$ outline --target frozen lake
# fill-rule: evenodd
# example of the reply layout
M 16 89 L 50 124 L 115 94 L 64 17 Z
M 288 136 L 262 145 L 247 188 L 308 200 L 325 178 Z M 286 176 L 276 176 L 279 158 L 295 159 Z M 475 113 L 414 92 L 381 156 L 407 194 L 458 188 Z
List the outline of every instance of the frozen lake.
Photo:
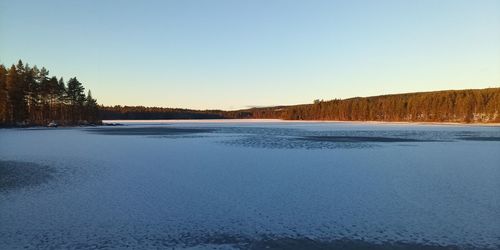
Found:
M 500 249 L 500 127 L 308 122 L 254 121 L 196 121 L 128 122 L 125 126 L 82 128 L 62 128 L 0 129 L 0 249 L 41 248 L 130 248 L 153 249 L 165 247 L 196 248 L 332 248 L 383 248 L 414 249 L 447 247 Z

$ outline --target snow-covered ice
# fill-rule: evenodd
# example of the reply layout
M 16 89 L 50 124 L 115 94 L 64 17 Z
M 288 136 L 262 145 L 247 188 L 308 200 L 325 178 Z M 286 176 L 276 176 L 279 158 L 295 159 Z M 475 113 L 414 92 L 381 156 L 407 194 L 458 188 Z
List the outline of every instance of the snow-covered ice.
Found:
M 0 185 L 0 249 L 35 248 L 133 248 L 186 247 L 244 248 L 259 240 L 280 239 L 306 239 L 315 242 L 332 242 L 339 240 L 377 244 L 415 244 L 419 246 L 455 246 L 467 248 L 500 248 L 500 127 L 471 126 L 259 121 L 169 121 L 165 122 L 133 122 L 117 127 L 0 129 L 0 175 L 9 176 L 9 180 Z

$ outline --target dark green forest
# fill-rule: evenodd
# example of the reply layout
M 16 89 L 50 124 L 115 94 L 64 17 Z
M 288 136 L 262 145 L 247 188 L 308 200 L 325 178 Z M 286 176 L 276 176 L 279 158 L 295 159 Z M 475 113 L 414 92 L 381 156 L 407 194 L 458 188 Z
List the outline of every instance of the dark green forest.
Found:
M 85 89 L 82 83 L 78 81 L 76 77 L 71 78 L 66 82 L 61 78 L 54 76 L 49 76 L 49 72 L 45 67 L 40 68 L 26 64 L 20 60 L 17 64 L 7 68 L 2 64 L 0 64 L 0 125 L 5 126 L 26 126 L 54 124 L 63 125 L 78 125 L 99 124 L 98 107 L 97 101 L 92 97 L 90 89 L 85 95 Z
M 341 100 L 337 99 L 327 101 L 317 100 L 312 104 L 260 108 L 232 111 L 210 110 L 204 111 L 135 106 L 136 107 L 126 106 L 100 107 L 101 119 L 243 119 L 274 119 L 297 120 L 324 120 L 347 121 L 385 121 L 408 122 L 436 122 L 487 123 L 500 122 L 500 88 L 488 88 L 486 89 L 462 90 L 453 90 L 389 95 L 366 97 L 359 97 Z
M 100 106 L 99 109 L 100 118 L 104 120 L 142 120 L 165 119 L 225 119 L 230 118 L 225 111 L 217 110 L 196 110 L 173 108 L 152 107 L 136 106 L 123 106 L 118 105 L 114 106 Z

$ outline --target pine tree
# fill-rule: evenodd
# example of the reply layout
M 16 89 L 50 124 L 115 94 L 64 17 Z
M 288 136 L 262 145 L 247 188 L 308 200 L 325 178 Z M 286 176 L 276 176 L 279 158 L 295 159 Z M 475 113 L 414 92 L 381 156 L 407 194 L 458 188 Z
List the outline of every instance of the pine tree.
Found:
M 9 111 L 10 116 L 8 119 L 8 123 L 21 122 L 25 121 L 27 117 L 27 112 L 26 108 L 27 108 L 25 100 L 25 89 L 24 82 L 22 78 L 22 75 L 18 74 L 16 66 L 12 65 L 8 72 L 7 76 L 6 85 L 7 85 L 9 100 L 10 98 L 11 107 Z M 23 71 L 25 67 L 18 67 Z
M 66 109 L 64 109 L 66 105 L 66 97 L 67 99 L 66 92 L 66 86 L 64 81 L 62 77 L 61 77 L 58 82 L 57 92 L 58 112 L 57 120 L 66 120 L 66 116 L 64 110 Z
M 7 70 L 4 65 L 0 65 L 0 125 L 2 124 L 6 124 L 9 116 L 10 105 L 7 87 L 6 83 L 7 79 Z
M 32 67 L 19 60 L 17 64 L 12 66 L 7 70 L 4 65 L 0 65 L 0 125 L 11 125 L 22 122 L 27 122 L 33 125 L 44 125 L 53 120 L 63 124 L 71 125 L 83 120 L 98 122 L 98 106 L 96 100 L 92 98 L 91 92 L 86 96 L 84 92 L 84 86 L 75 78 L 71 78 L 67 88 L 63 78 L 58 79 L 54 76 L 49 78 L 49 71 L 43 67 L 40 70 L 36 65 Z

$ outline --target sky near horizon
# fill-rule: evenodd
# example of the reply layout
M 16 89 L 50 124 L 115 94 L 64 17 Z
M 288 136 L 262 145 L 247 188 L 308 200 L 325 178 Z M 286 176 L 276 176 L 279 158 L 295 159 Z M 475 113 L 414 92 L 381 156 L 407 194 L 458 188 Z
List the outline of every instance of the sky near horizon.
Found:
M 239 0 L 117 1 L 69 1 L 65 0 L 29 1 L 0 0 L 0 63 L 9 66 L 21 59 L 31 65 L 45 66 L 51 74 L 66 78 L 76 76 L 100 103 L 107 105 L 135 105 L 209 109 L 235 109 L 257 106 L 310 103 L 315 99 L 332 99 L 406 92 L 493 87 L 500 87 L 500 0 L 386 1 L 335 1 Z

